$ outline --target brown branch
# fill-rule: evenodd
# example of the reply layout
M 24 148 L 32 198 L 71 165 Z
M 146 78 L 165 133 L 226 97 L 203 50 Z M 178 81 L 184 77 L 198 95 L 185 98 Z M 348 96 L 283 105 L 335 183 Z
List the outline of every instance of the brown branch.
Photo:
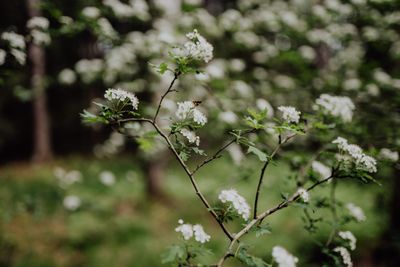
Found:
M 161 97 L 159 104 L 158 104 L 156 112 L 153 118 L 153 122 L 156 123 L 156 120 L 160 110 L 162 103 L 164 99 L 172 90 L 172 88 L 175 82 L 178 78 L 179 77 L 179 73 L 174 73 L 174 77 L 168 88 L 164 94 Z

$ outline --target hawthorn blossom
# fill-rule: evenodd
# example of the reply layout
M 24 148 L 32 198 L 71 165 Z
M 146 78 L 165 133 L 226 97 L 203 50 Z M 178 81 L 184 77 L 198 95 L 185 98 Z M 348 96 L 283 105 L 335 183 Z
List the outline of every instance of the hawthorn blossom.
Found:
M 339 161 L 349 161 L 354 163 L 357 169 L 365 171 L 371 173 L 377 172 L 377 166 L 376 168 L 377 163 L 374 158 L 363 153 L 362 149 L 357 145 L 353 144 L 349 144 L 345 138 L 339 137 L 332 141 L 332 143 L 337 144 L 340 152 L 345 153 L 339 155 Z
M 344 247 L 337 247 L 333 249 L 333 251 L 339 253 L 342 258 L 342 260 L 346 267 L 352 267 L 353 265 L 349 251 Z
M 28 20 L 27 24 L 27 28 L 31 29 L 35 29 L 35 28 L 43 30 L 47 30 L 49 27 L 49 21 L 47 18 L 40 16 L 35 16 Z
M 20 65 L 24 65 L 26 62 L 26 57 L 27 57 L 26 53 L 20 50 L 16 49 L 12 48 L 14 49 L 11 49 L 11 54 L 16 60 Z
M 97 7 L 89 6 L 87 7 L 85 7 L 82 11 L 82 15 L 87 18 L 91 19 L 95 19 L 99 17 L 100 15 L 100 11 Z
M 50 44 L 51 43 L 51 39 L 50 35 L 46 32 L 40 31 L 42 30 L 33 29 L 30 33 L 30 34 L 32 37 L 33 43 L 40 46 L 41 45 L 45 45 L 45 46 Z
M 287 250 L 280 246 L 274 246 L 272 250 L 272 255 L 274 260 L 278 265 L 278 267 L 295 267 L 297 262 L 298 262 L 298 258 L 290 254 Z
M 327 94 L 322 94 L 316 101 L 316 109 L 322 109 L 322 113 L 328 114 L 332 116 L 341 118 L 344 122 L 348 122 L 352 121 L 353 111 L 356 107 L 349 97 L 336 96 L 332 96 Z
M 68 85 L 73 84 L 76 80 L 76 75 L 74 71 L 68 68 L 64 69 L 58 74 L 58 81 L 62 84 Z
M 185 137 L 186 137 L 189 142 L 189 143 L 193 143 L 197 145 L 195 146 L 199 146 L 200 142 L 200 137 L 195 134 L 194 132 L 189 130 L 185 128 L 184 128 L 179 132 Z
M 137 98 L 134 94 L 118 88 L 119 89 L 115 89 L 111 88 L 106 91 L 104 96 L 107 100 L 111 101 L 115 100 L 122 101 L 127 101 L 127 100 L 131 103 L 132 107 L 136 110 L 138 109 L 139 100 Z
M 366 217 L 362 209 L 354 204 L 352 203 L 348 203 L 346 206 L 351 216 L 354 217 L 357 222 L 361 222 L 366 220 Z
M 74 195 L 69 195 L 64 198 L 63 203 L 64 206 L 67 210 L 74 211 L 80 207 L 81 205 L 81 199 L 78 197 Z
M 102 171 L 99 175 L 99 179 L 101 183 L 107 186 L 112 186 L 115 182 L 115 176 L 112 172 L 108 171 Z
M 318 161 L 313 161 L 311 165 L 313 171 L 318 174 L 321 178 L 325 179 L 331 176 L 332 173 L 330 168 L 325 165 L 322 163 Z
M 239 195 L 237 191 L 233 189 L 229 189 L 231 190 L 222 190 L 219 195 L 218 197 L 221 202 L 224 203 L 230 202 L 239 215 L 241 215 L 244 220 L 248 220 L 250 215 L 250 207 L 245 199 L 240 195 Z
M 282 118 L 288 123 L 298 123 L 299 121 L 301 112 L 296 110 L 294 107 L 288 106 L 281 106 L 277 108 L 282 112 Z
M 309 202 L 309 197 L 310 199 L 308 191 L 303 188 L 299 188 L 297 191 L 297 193 L 302 200 L 302 201 L 306 203 Z
M 0 66 L 4 64 L 5 63 L 6 53 L 3 49 L 0 49 Z
M 76 170 L 67 171 L 60 167 L 56 167 L 53 171 L 54 176 L 57 178 L 58 182 L 60 187 L 64 188 L 78 182 L 81 182 L 82 178 L 82 175 L 80 171 Z
M 356 239 L 352 232 L 348 231 L 339 231 L 338 234 L 342 239 L 348 241 L 349 245 L 351 250 L 355 250 L 356 246 Z
M 26 46 L 24 38 L 24 36 L 17 34 L 13 32 L 3 32 L 1 36 L 1 38 L 9 43 L 12 48 L 14 48 L 24 50 Z
M 186 36 L 190 41 L 185 43 L 183 46 L 183 55 L 197 60 L 206 62 L 207 64 L 213 57 L 213 46 L 209 43 L 208 43 L 206 39 L 198 33 L 197 29 L 194 29 L 194 31 L 186 34 Z
M 189 119 L 193 119 L 193 121 L 199 125 L 203 126 L 207 123 L 207 119 L 205 115 L 199 110 L 195 107 L 195 104 L 191 101 L 186 101 L 182 102 L 178 102 L 177 104 L 178 106 L 177 110 L 175 114 L 178 119 L 183 120 Z
M 178 222 L 179 226 L 175 228 L 175 231 L 181 233 L 184 239 L 184 240 L 188 240 L 192 238 L 193 236 L 196 241 L 201 243 L 205 243 L 209 241 L 211 237 L 204 231 L 203 227 L 199 224 L 194 225 L 190 224 L 185 224 L 183 220 L 181 218 Z
M 386 148 L 382 148 L 379 153 L 379 157 L 384 160 L 392 161 L 393 162 L 397 162 L 399 159 L 399 153 L 396 151 L 391 151 L 390 149 Z

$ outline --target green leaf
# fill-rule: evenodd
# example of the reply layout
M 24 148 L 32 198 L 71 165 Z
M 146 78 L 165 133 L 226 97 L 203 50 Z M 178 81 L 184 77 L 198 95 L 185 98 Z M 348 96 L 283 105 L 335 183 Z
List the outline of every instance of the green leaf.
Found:
M 162 254 L 161 259 L 161 260 L 163 264 L 168 263 L 173 263 L 178 262 L 184 259 L 186 252 L 184 247 L 179 245 L 171 245 L 166 252 Z
M 260 258 L 251 255 L 247 252 L 247 248 L 243 246 L 241 246 L 238 250 L 235 256 L 237 259 L 248 266 L 255 267 L 263 267 L 272 266 L 270 265 Z
M 255 227 L 255 233 L 256 237 L 258 237 L 262 236 L 266 234 L 270 234 L 272 229 L 271 228 L 268 224 L 264 225 L 259 225 Z
M 249 146 L 247 153 L 252 153 L 256 155 L 259 159 L 259 160 L 263 162 L 267 162 L 269 159 L 268 160 L 268 155 L 257 148 L 252 146 Z

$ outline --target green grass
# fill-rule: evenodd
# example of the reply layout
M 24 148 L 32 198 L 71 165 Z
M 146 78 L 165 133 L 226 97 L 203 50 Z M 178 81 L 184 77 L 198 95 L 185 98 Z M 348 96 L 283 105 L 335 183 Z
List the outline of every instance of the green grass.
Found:
M 163 187 L 170 200 L 166 203 L 149 201 L 145 194 L 145 185 L 141 169 L 135 163 L 135 159 L 121 158 L 110 160 L 102 160 L 74 157 L 57 161 L 50 165 L 39 167 L 21 165 L 9 167 L 1 170 L 0 205 L 1 226 L 0 249 L 0 266 L 91 266 L 95 267 L 108 266 L 161 266 L 160 256 L 169 244 L 180 242 L 177 234 L 174 230 L 180 217 L 190 223 L 201 223 L 212 237 L 211 242 L 206 245 L 216 253 L 203 260 L 212 263 L 220 257 L 227 245 L 227 240 L 194 193 L 189 180 L 179 166 L 169 165 L 163 180 Z M 270 261 L 271 248 L 275 245 L 281 245 L 300 258 L 299 266 L 319 266 L 313 258 L 317 249 L 315 242 L 325 242 L 329 234 L 330 227 L 327 222 L 320 223 L 318 233 L 311 235 L 303 228 L 302 207 L 294 205 L 270 217 L 267 221 L 272 229 L 272 233 L 256 239 L 254 234 L 245 238 L 254 254 Z M 367 221 L 362 224 L 351 223 L 347 229 L 353 231 L 358 239 L 358 249 L 353 255 L 356 260 L 363 252 L 368 250 L 384 229 L 385 215 L 374 203 L 377 194 L 384 189 L 375 185 L 362 185 L 354 181 L 343 181 L 338 185 L 337 196 L 340 203 L 353 202 L 365 209 Z M 260 167 L 258 162 L 246 162 L 244 167 L 238 168 L 223 158 L 217 162 L 213 162 L 197 173 L 197 180 L 202 191 L 212 204 L 217 202 L 217 195 L 221 189 L 236 188 L 252 204 Z M 269 166 L 260 201 L 260 212 L 281 202 L 281 193 L 290 193 L 295 190 L 294 181 L 289 179 L 290 172 L 286 165 Z M 64 189 L 60 188 L 52 171 L 57 165 L 69 170 L 77 169 L 82 173 L 83 181 Z M 70 194 L 80 196 L 83 205 L 75 212 L 66 211 L 62 203 L 64 196 Z M 110 187 L 105 186 L 99 182 L 98 175 L 103 169 L 111 171 L 117 176 L 117 183 Z M 311 193 L 311 199 L 329 195 L 329 184 Z M 325 208 L 312 213 L 313 218 L 320 217 L 330 221 L 331 215 Z M 228 224 L 232 232 L 240 231 L 240 222 Z M 238 262 L 228 261 L 227 266 L 241 266 Z

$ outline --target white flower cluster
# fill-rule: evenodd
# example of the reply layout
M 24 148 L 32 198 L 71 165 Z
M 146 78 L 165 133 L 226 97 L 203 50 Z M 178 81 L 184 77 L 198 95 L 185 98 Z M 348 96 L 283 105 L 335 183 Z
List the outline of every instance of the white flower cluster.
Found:
M 47 18 L 39 16 L 35 16 L 37 17 L 32 17 L 27 23 L 27 27 L 30 31 L 30 35 L 32 36 L 33 43 L 37 45 L 49 45 L 51 42 L 51 38 L 48 32 L 47 31 L 49 27 L 49 21 Z
M 186 137 L 189 142 L 189 143 L 193 143 L 197 145 L 195 146 L 199 146 L 200 144 L 200 137 L 196 135 L 196 133 L 185 128 L 184 128 L 179 132 L 185 137 Z
M 118 0 L 103 0 L 103 4 L 106 6 L 110 7 L 116 17 L 124 19 L 125 18 L 137 17 L 141 20 L 145 21 L 149 19 L 150 17 L 148 4 L 143 0 L 130 0 L 128 4 L 126 4 Z
M 248 220 L 250 215 L 250 207 L 246 200 L 240 195 L 239 195 L 237 191 L 233 189 L 229 189 L 231 190 L 222 190 L 219 195 L 218 197 L 221 202 L 224 203 L 230 202 L 239 215 L 241 215 L 244 220 Z
M 197 60 L 203 61 L 207 63 L 213 58 L 213 46 L 209 43 L 207 41 L 204 37 L 200 35 L 196 29 L 194 31 L 186 34 L 187 38 L 191 40 L 183 45 L 184 50 L 183 52 L 185 56 L 190 57 Z
M 104 62 L 100 59 L 94 58 L 96 59 L 82 59 L 78 61 L 75 65 L 75 69 L 77 73 L 82 77 L 83 82 L 88 83 L 92 82 L 101 75 L 100 74 L 104 67 Z
M 348 241 L 349 245 L 351 250 L 355 250 L 356 246 L 356 239 L 352 232 L 348 231 L 339 231 L 338 234 L 342 239 Z
M 355 163 L 357 169 L 358 169 L 372 173 L 376 172 L 377 170 L 376 164 L 377 164 L 376 160 L 374 158 L 363 153 L 362 149 L 358 146 L 354 144 L 349 144 L 347 140 L 345 138 L 339 137 L 338 137 L 331 143 L 337 144 L 340 152 L 342 152 L 346 154 L 344 158 L 343 155 L 339 155 L 339 160 L 343 161 L 348 160 Z
M 191 101 L 186 101 L 184 102 L 179 102 L 177 103 L 178 107 L 176 113 L 175 112 L 176 117 L 180 120 L 192 120 L 197 124 L 201 126 L 203 126 L 207 123 L 207 119 L 205 115 L 199 110 L 196 108 L 195 104 Z M 200 143 L 200 138 L 195 134 L 196 133 L 185 128 L 183 128 L 180 132 L 183 136 L 187 138 L 190 143 L 195 143 L 198 147 Z
M 294 107 L 288 106 L 281 106 L 277 108 L 282 112 L 282 118 L 288 123 L 298 123 L 299 121 L 301 112 L 296 110 Z
M 26 46 L 24 36 L 17 34 L 13 32 L 3 32 L 1 36 L 1 39 L 8 42 L 11 48 L 10 54 L 11 52 L 11 54 L 20 65 L 24 65 L 26 62 L 26 55 L 25 50 Z M 3 57 L 5 58 L 6 55 L 3 49 Z
M 344 247 L 337 247 L 333 249 L 333 251 L 339 253 L 341 255 L 343 263 L 347 266 L 345 267 L 352 267 L 353 265 L 349 251 Z
M 297 193 L 302 200 L 302 201 L 306 203 L 309 202 L 309 198 L 310 198 L 308 191 L 303 188 L 299 188 L 297 191 Z
M 90 6 L 86 6 L 88 7 L 83 8 L 82 13 L 83 16 L 90 19 L 97 19 L 100 15 L 100 10 L 96 7 Z
M 175 232 L 180 232 L 185 240 L 189 240 L 190 239 L 194 236 L 194 238 L 197 242 L 204 243 L 209 241 L 211 237 L 204 231 L 203 227 L 199 224 L 194 225 L 190 224 L 184 224 L 184 222 L 181 218 L 178 222 L 179 222 L 179 226 L 175 228 Z
M 379 158 L 389 161 L 396 162 L 399 160 L 399 153 L 396 151 L 391 151 L 390 149 L 386 148 L 382 148 L 379 153 Z
M 64 207 L 68 210 L 73 211 L 77 210 L 81 205 L 81 200 L 78 196 L 72 195 L 68 195 L 63 199 L 63 203 Z
M 352 203 L 348 203 L 346 206 L 346 207 L 351 215 L 353 217 L 359 222 L 365 221 L 366 219 L 366 217 L 362 209 L 354 204 Z
M 103 171 L 99 174 L 99 178 L 100 182 L 106 186 L 112 186 L 115 182 L 116 179 L 114 174 L 110 171 Z
M 316 108 L 318 109 L 322 109 L 322 111 L 326 114 L 332 115 L 332 116 L 341 118 L 344 122 L 350 122 L 352 119 L 353 115 L 353 111 L 355 108 L 355 106 L 351 99 L 347 97 L 339 96 L 333 96 L 326 94 L 322 94 L 316 101 Z
M 272 250 L 272 255 L 274 260 L 278 265 L 278 267 L 295 267 L 297 262 L 298 262 L 298 258 L 290 254 L 287 250 L 280 246 L 274 246 Z
M 82 175 L 80 171 L 76 170 L 67 171 L 64 169 L 60 167 L 56 167 L 53 171 L 54 176 L 57 178 L 59 186 L 63 188 L 67 188 L 66 187 L 78 182 L 81 182 L 82 178 Z
M 110 101 L 116 100 L 120 101 L 124 101 L 128 100 L 131 104 L 134 109 L 137 110 L 139 102 L 138 98 L 132 93 L 126 91 L 118 88 L 118 89 L 109 88 L 105 93 L 104 97 Z
M 325 165 L 322 163 L 318 161 L 313 161 L 311 165 L 312 170 L 319 175 L 320 175 L 321 178 L 325 179 L 331 176 L 332 173 L 330 168 Z
M 0 49 L 0 66 L 4 64 L 5 62 L 6 55 L 6 51 L 2 49 Z
M 58 75 L 58 81 L 62 84 L 69 85 L 73 84 L 76 80 L 76 75 L 74 71 L 68 68 L 64 68 Z

